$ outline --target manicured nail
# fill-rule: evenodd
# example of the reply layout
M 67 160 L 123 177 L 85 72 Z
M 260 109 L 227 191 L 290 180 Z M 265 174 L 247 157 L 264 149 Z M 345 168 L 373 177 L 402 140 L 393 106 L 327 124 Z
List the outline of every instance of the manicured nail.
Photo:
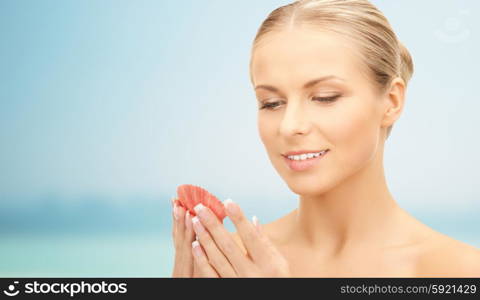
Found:
M 252 221 L 258 233 L 263 234 L 263 232 L 257 217 L 255 215 L 252 217 Z
M 204 206 L 200 203 L 198 204 L 194 207 L 194 209 L 197 215 L 204 209 Z
M 258 227 L 258 219 L 255 215 L 252 217 L 252 221 L 255 227 Z
M 236 204 L 237 203 L 234 203 L 232 199 L 228 198 L 230 199 L 226 199 L 223 203 L 225 207 L 225 208 L 230 215 L 233 215 L 237 213 L 238 212 L 238 208 Z
M 203 254 L 201 249 L 200 246 L 199 242 L 196 240 L 192 242 L 192 246 L 194 254 L 198 257 L 202 256 L 202 254 Z
M 199 219 L 198 216 L 196 216 L 192 218 L 192 222 L 194 230 L 197 235 L 204 232 L 205 230 L 205 229 L 202 224 L 201 224 Z

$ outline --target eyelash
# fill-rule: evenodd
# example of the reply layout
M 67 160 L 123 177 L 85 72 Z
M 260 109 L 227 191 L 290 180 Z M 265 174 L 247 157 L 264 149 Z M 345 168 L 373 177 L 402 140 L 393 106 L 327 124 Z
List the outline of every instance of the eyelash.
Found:
M 328 103 L 334 102 L 338 97 L 339 99 L 340 95 L 334 95 L 336 96 L 326 97 L 316 97 L 312 98 L 313 100 L 320 99 L 316 101 Z M 278 105 L 275 105 L 279 103 L 279 101 L 275 101 L 277 102 L 272 102 L 263 104 L 260 108 L 260 110 L 265 109 L 269 110 L 273 110 Z

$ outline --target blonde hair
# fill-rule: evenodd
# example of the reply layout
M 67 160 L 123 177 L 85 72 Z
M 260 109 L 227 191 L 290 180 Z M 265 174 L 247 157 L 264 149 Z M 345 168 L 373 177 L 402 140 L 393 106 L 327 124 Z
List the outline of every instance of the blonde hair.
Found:
M 251 54 L 250 69 L 252 64 L 254 51 L 262 38 L 268 33 L 285 29 L 289 30 L 297 26 L 305 25 L 337 33 L 354 41 L 359 48 L 362 60 L 366 65 L 373 82 L 381 93 L 385 92 L 394 78 L 401 77 L 407 86 L 414 70 L 413 63 L 410 53 L 398 39 L 387 19 L 380 10 L 367 0 L 299 0 L 273 10 L 263 22 L 258 30 L 254 40 Z M 387 129 L 387 139 L 390 134 L 393 125 Z

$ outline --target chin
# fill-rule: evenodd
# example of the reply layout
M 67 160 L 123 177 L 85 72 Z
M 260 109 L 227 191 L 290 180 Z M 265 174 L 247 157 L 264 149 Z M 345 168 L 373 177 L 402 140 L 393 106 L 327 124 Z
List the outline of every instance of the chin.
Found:
M 315 196 L 324 194 L 330 190 L 334 186 L 334 182 L 323 182 L 319 180 L 311 183 L 309 182 L 287 181 L 287 185 L 292 192 L 298 195 L 305 196 Z
M 320 195 L 325 193 L 332 189 L 339 182 L 335 178 L 331 172 L 330 173 L 324 170 L 317 170 L 316 172 L 300 173 L 291 172 L 290 170 L 282 170 L 282 172 L 279 172 L 282 178 L 286 183 L 291 191 L 296 194 L 304 196 L 309 196 Z

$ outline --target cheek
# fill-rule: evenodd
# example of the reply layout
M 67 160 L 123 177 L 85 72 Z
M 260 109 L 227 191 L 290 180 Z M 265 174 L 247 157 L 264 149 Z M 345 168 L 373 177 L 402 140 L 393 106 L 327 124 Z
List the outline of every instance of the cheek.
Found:
M 375 157 L 378 144 L 379 132 L 375 111 L 369 106 L 354 106 L 346 108 L 342 113 L 343 118 L 337 118 L 337 121 L 330 124 L 329 129 L 325 131 L 328 135 L 330 141 L 335 148 L 336 156 L 341 167 L 353 171 L 362 167 Z

